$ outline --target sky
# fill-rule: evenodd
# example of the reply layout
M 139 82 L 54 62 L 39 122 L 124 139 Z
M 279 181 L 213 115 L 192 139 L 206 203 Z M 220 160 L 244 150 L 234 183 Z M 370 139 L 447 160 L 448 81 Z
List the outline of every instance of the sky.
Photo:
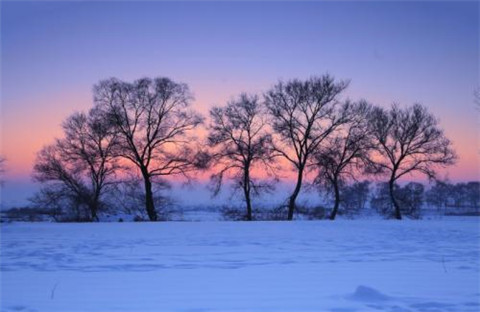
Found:
M 457 165 L 440 173 L 452 181 L 479 179 L 479 121 L 473 98 L 473 91 L 479 84 L 479 2 L 443 1 L 419 2 L 395 1 L 327 2 L 314 1 L 302 2 L 228 2 L 92 1 L 82 2 L 2 1 L 0 5 L 1 15 L 1 126 L 0 151 L 7 159 L 6 182 L 2 190 L 2 202 L 12 204 L 21 202 L 38 187 L 31 182 L 31 171 L 36 152 L 61 134 L 61 122 L 73 112 L 85 110 L 92 106 L 92 86 L 100 80 L 111 77 L 131 81 L 143 77 L 166 76 L 189 85 L 195 96 L 193 107 L 206 115 L 211 105 L 221 105 L 241 92 L 262 93 L 280 79 L 303 78 L 328 73 L 339 79 L 348 79 L 351 83 L 345 94 L 352 99 L 365 99 L 375 104 L 387 107 L 393 103 L 408 105 L 418 102 L 426 106 L 437 118 L 460 156 Z

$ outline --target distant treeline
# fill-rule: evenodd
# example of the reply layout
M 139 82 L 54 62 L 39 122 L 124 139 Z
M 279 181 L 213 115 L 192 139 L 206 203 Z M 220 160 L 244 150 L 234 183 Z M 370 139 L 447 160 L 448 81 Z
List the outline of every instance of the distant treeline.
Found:
M 480 182 L 454 183 L 438 181 L 429 186 L 416 182 L 410 182 L 403 185 L 395 185 L 395 194 L 402 207 L 401 214 L 413 219 L 420 218 L 424 215 L 480 216 Z M 387 183 L 364 180 L 346 184 L 341 187 L 341 200 L 338 214 L 350 219 L 376 214 L 387 218 L 391 217 L 392 206 Z M 228 220 L 238 221 L 247 220 L 244 208 L 237 203 L 225 203 L 219 206 L 202 204 L 197 204 L 185 206 L 176 202 L 177 198 L 171 198 L 161 202 L 158 219 L 165 221 L 189 221 Z M 0 217 L 0 221 L 45 221 L 68 222 L 90 221 L 89 212 L 86 206 L 81 209 L 54 209 L 48 207 L 32 205 L 25 207 L 14 208 L 4 211 Z M 116 191 L 105 196 L 105 205 L 101 210 L 102 220 L 109 221 L 144 221 L 148 219 L 142 205 L 134 206 L 131 195 L 121 196 Z M 331 196 L 331 191 L 324 188 L 315 189 L 309 191 L 318 191 L 321 198 L 328 199 L 316 204 L 299 203 L 295 212 L 296 218 L 306 220 L 328 219 L 332 208 L 328 200 Z M 254 220 L 285 220 L 285 206 L 266 203 L 259 200 L 252 210 Z M 143 194 L 139 193 L 138 199 L 140 204 Z
M 32 177 L 43 186 L 31 200 L 34 207 L 53 212 L 55 216 L 69 216 L 74 220 L 97 221 L 100 211 L 139 211 L 151 221 L 163 220 L 169 203 L 166 190 L 169 186 L 169 178 L 175 176 L 190 180 L 199 172 L 210 172 L 212 194 L 218 194 L 225 180 L 242 194 L 244 205 L 240 218 L 246 220 L 258 219 L 258 207 L 253 207 L 252 198 L 264 192 L 274 192 L 275 184 L 286 171 L 295 172 L 295 184 L 284 205 L 276 208 L 276 218 L 292 220 L 301 208 L 297 204 L 297 199 L 306 182 L 331 193 L 332 206 L 324 211 L 324 216 L 333 220 L 338 213 L 347 213 L 363 208 L 369 184 L 350 182 L 370 176 L 381 177 L 385 182 L 373 192 L 372 206 L 386 216 L 401 219 L 403 214 L 416 217 L 419 197 L 425 194 L 422 184 L 411 183 L 399 188 L 396 181 L 412 173 L 422 174 L 434 180 L 436 169 L 453 164 L 457 157 L 434 116 L 421 104 L 404 107 L 393 105 L 388 109 L 363 101 L 344 100 L 340 97 L 349 84 L 325 75 L 304 80 L 280 81 L 262 94 L 241 94 L 224 105 L 211 108 L 208 120 L 191 108 L 193 97 L 187 85 L 167 78 L 141 79 L 128 83 L 114 78 L 101 81 L 93 87 L 93 107 L 87 112 L 74 113 L 63 122 L 64 135 L 38 152 Z M 478 207 L 478 198 L 471 199 L 470 187 L 478 191 L 478 183 L 461 186 L 438 182 L 424 195 L 428 202 L 440 207 L 449 205 Z M 312 180 L 306 181 L 307 173 Z

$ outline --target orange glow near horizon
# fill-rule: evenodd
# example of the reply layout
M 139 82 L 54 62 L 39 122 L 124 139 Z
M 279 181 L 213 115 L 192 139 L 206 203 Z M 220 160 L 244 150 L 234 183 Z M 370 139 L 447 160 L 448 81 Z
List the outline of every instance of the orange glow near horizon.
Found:
M 36 153 L 44 146 L 52 142 L 54 138 L 62 136 L 61 123 L 67 116 L 75 111 L 85 110 L 91 107 L 91 95 L 86 92 L 82 93 L 74 92 L 67 92 L 57 95 L 35 100 L 35 106 L 26 105 L 26 102 L 32 103 L 33 99 L 26 99 L 17 103 L 10 102 L 3 105 L 15 105 L 15 111 L 8 112 L 3 116 L 2 125 L 2 154 L 7 158 L 6 173 L 7 180 L 30 176 L 35 158 Z M 444 129 L 452 141 L 459 157 L 457 164 L 449 168 L 438 171 L 439 177 L 447 177 L 453 181 L 468 180 L 478 180 L 479 174 L 479 157 L 477 145 L 472 143 L 471 138 L 472 134 L 466 135 L 460 124 L 457 128 Z M 198 91 L 192 107 L 201 113 L 206 117 L 206 125 L 208 125 L 208 110 L 213 104 L 222 105 L 232 98 L 225 90 L 221 95 L 207 91 L 202 92 Z M 290 171 L 289 163 L 285 163 L 282 175 L 288 180 L 295 180 L 295 174 Z M 207 180 L 211 172 L 198 174 L 199 180 Z M 200 140 L 205 138 L 205 129 L 200 129 L 197 133 Z M 423 180 L 422 176 L 414 175 L 404 179 Z M 257 173 L 257 177 L 264 177 L 264 175 Z M 28 112 L 25 107 L 29 107 Z
M 440 121 L 441 126 L 452 141 L 459 157 L 457 165 L 439 171 L 439 176 L 457 180 L 478 180 L 480 176 L 478 134 L 480 124 L 473 100 L 473 92 L 478 86 L 479 23 L 478 12 L 479 4 L 475 2 L 390 3 L 374 2 L 357 3 L 353 2 L 331 3 L 320 1 L 253 2 L 245 1 L 219 4 L 206 1 L 182 3 L 164 1 L 130 2 L 88 1 L 84 2 L 28 1 L 8 1 L 2 3 L 1 104 L 1 130 L 0 155 L 7 157 L 5 180 L 30 177 L 36 153 L 43 147 L 62 135 L 61 122 L 73 112 L 85 110 L 92 106 L 92 85 L 111 76 L 129 82 L 142 77 L 166 77 L 187 84 L 195 98 L 192 106 L 207 117 L 211 105 L 223 105 L 243 91 L 260 95 L 279 80 L 298 79 L 329 73 L 337 79 L 351 81 L 344 94 L 352 100 L 364 99 L 374 104 L 388 106 L 395 101 L 406 106 L 418 102 L 426 106 Z M 179 26 L 171 29 L 165 25 Z

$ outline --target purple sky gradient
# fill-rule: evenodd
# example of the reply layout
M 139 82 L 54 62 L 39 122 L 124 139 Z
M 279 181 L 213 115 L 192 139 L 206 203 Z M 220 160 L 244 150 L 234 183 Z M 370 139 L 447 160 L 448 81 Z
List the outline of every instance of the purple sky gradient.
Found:
M 394 102 L 407 106 L 417 101 L 427 106 L 439 119 L 448 136 L 452 139 L 460 157 L 458 165 L 441 174 L 455 180 L 473 180 L 479 177 L 478 138 L 479 120 L 473 101 L 473 92 L 478 83 L 479 63 L 479 3 L 475 1 L 389 2 L 166 2 L 16 2 L 2 1 L 1 7 L 1 153 L 8 158 L 6 184 L 2 191 L 2 201 L 12 203 L 23 200 L 35 189 L 29 179 L 36 151 L 61 134 L 60 123 L 74 111 L 89 109 L 92 103 L 91 88 L 99 80 L 110 77 L 132 80 L 145 76 L 167 76 L 175 80 L 188 83 L 195 95 L 194 107 L 205 114 L 212 104 L 221 104 L 242 91 L 261 93 L 279 79 L 304 78 L 317 74 L 329 73 L 340 79 L 350 79 L 351 83 L 346 95 L 353 99 L 364 98 L 376 104 L 387 106 Z

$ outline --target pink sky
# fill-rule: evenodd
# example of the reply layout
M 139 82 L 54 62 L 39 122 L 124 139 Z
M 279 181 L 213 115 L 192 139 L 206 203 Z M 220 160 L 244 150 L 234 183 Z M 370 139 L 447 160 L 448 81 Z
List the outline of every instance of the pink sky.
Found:
M 36 153 L 45 145 L 53 142 L 54 138 L 62 136 L 61 123 L 71 112 L 89 109 L 92 101 L 88 89 L 82 92 L 66 92 L 35 99 L 35 105 L 21 101 L 15 103 L 15 109 L 3 115 L 2 125 L 4 132 L 2 145 L 4 154 L 8 160 L 7 167 L 7 179 L 15 179 L 28 177 L 31 173 Z M 445 170 L 439 171 L 440 175 L 455 180 L 474 180 L 479 178 L 479 155 L 476 140 L 476 132 L 453 117 L 449 119 L 440 121 L 452 142 L 459 156 L 457 164 Z M 204 115 L 208 116 L 209 103 L 224 103 L 232 97 L 226 93 L 215 93 L 209 90 L 203 92 L 199 89 L 196 93 L 196 99 L 192 106 Z M 26 102 L 33 101 L 26 98 Z M 472 107 L 472 114 L 475 113 Z M 233 95 L 235 90 L 231 90 Z
M 29 183 L 35 153 L 61 135 L 61 123 L 71 112 L 88 109 L 92 104 L 91 87 L 101 79 L 113 77 L 129 81 L 143 77 L 165 76 L 189 85 L 196 99 L 192 106 L 206 115 L 211 105 L 222 105 L 241 92 L 262 93 L 280 79 L 303 78 L 329 73 L 339 79 L 352 80 L 345 95 L 354 100 L 365 99 L 377 105 L 388 106 L 395 102 L 401 105 L 424 104 L 438 118 L 448 137 L 452 140 L 459 157 L 458 164 L 439 174 L 454 181 L 479 179 L 479 115 L 473 101 L 473 92 L 479 85 L 479 1 L 376 1 L 228 2 L 119 1 L 1 1 L 1 120 L 0 151 L 7 159 L 6 181 Z

